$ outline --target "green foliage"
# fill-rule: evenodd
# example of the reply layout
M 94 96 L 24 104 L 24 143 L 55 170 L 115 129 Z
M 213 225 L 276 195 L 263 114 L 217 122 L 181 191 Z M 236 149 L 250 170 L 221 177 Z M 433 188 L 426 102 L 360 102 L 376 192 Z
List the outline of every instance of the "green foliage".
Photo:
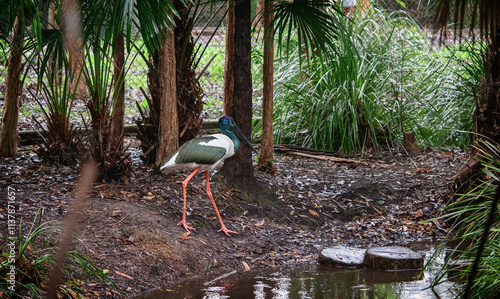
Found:
M 444 208 L 445 214 L 439 219 L 447 221 L 453 225 L 453 230 L 446 241 L 441 244 L 436 254 L 444 250 L 449 250 L 444 265 L 434 280 L 433 285 L 438 285 L 447 279 L 458 282 L 458 287 L 462 288 L 471 272 L 472 262 L 477 256 L 481 238 L 491 209 L 498 209 L 498 207 L 492 207 L 492 201 L 500 183 L 500 145 L 487 142 L 482 142 L 478 148 L 479 152 L 478 160 L 483 168 L 483 172 L 480 176 L 479 183 L 475 184 L 471 190 L 464 194 L 459 194 L 459 198 Z M 500 294 L 500 283 L 498 279 L 500 271 L 500 215 L 497 210 L 494 217 L 493 224 L 490 228 L 488 238 L 480 259 L 478 270 L 471 289 L 472 298 L 497 298 Z M 453 244 L 452 248 L 447 249 L 449 244 Z
M 321 56 L 329 53 L 329 49 L 335 48 L 335 43 L 337 39 L 337 35 L 342 28 L 337 16 L 342 16 L 341 10 L 337 3 L 332 1 L 318 0 L 301 0 L 299 1 L 276 1 L 272 8 L 272 12 L 274 16 L 271 26 L 273 29 L 278 42 L 278 53 L 285 53 L 288 58 L 294 43 L 300 51 L 304 50 L 305 55 L 309 58 L 313 54 Z M 292 42 L 292 38 L 296 39 L 296 43 Z
M 96 28 L 102 29 L 100 36 L 104 44 L 113 44 L 119 32 L 124 34 L 128 50 L 135 37 L 135 31 L 139 31 L 146 47 L 151 52 L 161 46 L 161 34 L 171 29 L 174 19 L 178 15 L 173 5 L 172 1 L 164 0 L 145 0 L 141 1 L 127 0 L 120 1 L 81 1 L 83 36 L 85 41 L 87 36 L 93 36 Z
M 113 60 L 109 56 L 111 53 L 111 44 L 106 44 L 101 41 L 98 30 L 95 35 L 84 44 L 84 52 L 85 58 L 82 70 L 87 86 L 90 98 L 87 104 L 91 118 L 90 121 L 90 129 L 86 124 L 86 130 L 90 132 L 88 142 L 87 157 L 96 161 L 99 167 L 99 179 L 121 179 L 129 174 L 132 169 L 131 162 L 128 158 L 129 154 L 121 147 L 123 136 L 115 136 L 113 131 L 112 120 L 111 118 L 116 99 L 113 95 L 113 89 L 117 86 L 113 80 Z
M 338 31 L 337 42 L 328 59 L 317 57 L 310 62 L 307 68 L 301 66 L 301 58 L 296 50 L 288 59 L 278 60 L 275 70 L 275 102 L 274 119 L 275 139 L 277 143 L 298 143 L 305 146 L 349 153 L 363 151 L 368 147 L 378 149 L 381 141 L 389 147 L 397 147 L 402 143 L 404 132 L 413 131 L 421 145 L 436 147 L 451 146 L 466 146 L 469 140 L 466 131 L 472 130 L 472 116 L 474 105 L 472 88 L 476 88 L 482 64 L 477 64 L 480 55 L 477 47 L 434 49 L 429 44 L 429 37 L 410 18 L 393 15 L 382 11 L 375 10 L 357 19 L 349 20 L 341 27 L 347 29 Z
M 2 16 L 2 20 L 0 28 L 0 39 L 6 39 L 8 40 L 12 31 L 16 18 L 19 17 L 21 21 L 20 23 L 23 28 L 28 27 L 33 34 L 36 46 L 42 47 L 42 19 L 43 13 L 47 11 L 51 1 L 31 0 L 25 0 L 23 1 L 0 1 L 0 16 Z M 23 29 L 24 33 L 27 30 Z
M 76 93 L 77 84 L 73 84 L 80 78 L 80 74 L 70 68 L 69 61 L 62 32 L 55 29 L 43 30 L 43 44 L 44 46 L 38 54 L 34 55 L 38 61 L 32 65 L 38 77 L 38 83 L 41 100 L 36 95 L 32 95 L 41 109 L 45 120 L 44 125 L 34 118 L 42 134 L 42 142 L 39 151 L 40 156 L 46 161 L 53 163 L 67 165 L 75 165 L 79 162 L 82 155 L 82 151 L 79 147 L 81 142 L 78 138 L 77 129 L 69 122 L 72 115 L 72 108 Z
M 27 227 L 21 218 L 19 226 L 19 234 L 15 242 L 15 249 L 17 250 L 15 258 L 16 274 L 16 289 L 13 291 L 8 288 L 10 285 L 7 280 L 7 274 L 11 264 L 10 257 L 10 248 L 6 245 L 11 243 L 11 239 L 2 237 L 2 250 L 0 256 L 0 293 L 9 298 L 42 298 L 42 289 L 48 278 L 55 263 L 54 257 L 51 253 L 54 251 L 55 235 L 61 233 L 61 229 L 55 225 L 55 221 L 42 221 L 43 213 L 43 209 L 39 209 L 31 225 Z M 63 278 L 60 285 L 59 293 L 72 299 L 74 294 L 84 297 L 86 293 L 82 286 L 82 280 L 87 280 L 96 279 L 104 282 L 116 288 L 114 284 L 106 274 L 96 266 L 92 262 L 87 256 L 75 251 L 69 251 L 66 266 L 63 270 Z

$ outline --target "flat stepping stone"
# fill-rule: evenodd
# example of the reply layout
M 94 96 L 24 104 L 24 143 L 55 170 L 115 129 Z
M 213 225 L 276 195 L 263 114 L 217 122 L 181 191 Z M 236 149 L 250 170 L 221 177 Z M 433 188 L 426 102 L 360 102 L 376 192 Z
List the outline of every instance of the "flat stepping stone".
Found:
M 377 247 L 366 250 L 364 257 L 364 266 L 370 269 L 382 271 L 390 271 L 413 270 L 422 270 L 424 260 L 422 255 L 406 247 L 394 246 L 388 246 L 386 247 Z
M 366 249 L 362 249 L 358 248 L 341 246 L 335 246 L 337 247 L 327 248 L 322 250 L 318 258 L 318 263 L 323 265 L 327 265 L 337 267 L 362 267 Z

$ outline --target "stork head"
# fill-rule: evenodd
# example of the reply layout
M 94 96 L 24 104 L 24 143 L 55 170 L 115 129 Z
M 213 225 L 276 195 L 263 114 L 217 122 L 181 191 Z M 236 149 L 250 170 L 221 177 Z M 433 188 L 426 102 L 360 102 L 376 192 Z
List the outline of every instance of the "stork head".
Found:
M 253 147 L 250 142 L 239 128 L 234 121 L 232 117 L 228 116 L 224 116 L 219 119 L 219 126 L 222 132 L 227 135 L 229 136 L 233 135 L 236 137 L 254 152 L 257 152 Z

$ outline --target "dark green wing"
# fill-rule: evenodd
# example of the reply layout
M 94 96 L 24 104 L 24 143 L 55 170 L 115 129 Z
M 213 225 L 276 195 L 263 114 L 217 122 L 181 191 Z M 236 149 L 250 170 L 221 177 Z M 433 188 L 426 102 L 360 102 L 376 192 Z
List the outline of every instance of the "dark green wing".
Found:
M 227 151 L 225 147 L 221 146 L 217 146 L 217 138 L 210 136 L 205 136 L 193 139 L 187 142 L 180 147 L 178 156 L 176 157 L 175 164 L 194 163 L 206 165 L 215 163 L 225 156 Z

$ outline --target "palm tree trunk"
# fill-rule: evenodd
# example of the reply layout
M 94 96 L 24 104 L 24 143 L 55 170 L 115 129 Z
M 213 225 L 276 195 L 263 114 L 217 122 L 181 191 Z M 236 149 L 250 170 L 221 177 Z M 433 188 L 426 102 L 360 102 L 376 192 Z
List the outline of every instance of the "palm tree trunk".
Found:
M 114 102 L 114 106 L 112 118 L 113 135 L 115 140 L 119 140 L 124 133 L 124 126 L 125 104 L 125 91 L 124 54 L 124 36 L 121 32 L 117 36 L 115 49 L 114 56 L 114 70 L 113 79 L 115 86 L 113 101 Z M 120 148 L 124 145 L 122 144 L 124 143 L 120 144 Z
M 17 129 L 19 109 L 19 97 L 22 90 L 22 83 L 21 79 L 22 67 L 22 47 L 24 32 L 24 28 L 19 17 L 17 17 L 14 26 L 13 31 L 14 33 L 10 49 L 10 53 L 8 61 L 8 66 L 6 82 L 5 103 L 3 113 L 2 124 L 0 130 L 0 157 L 9 157 L 17 155 L 17 147 L 19 140 Z
M 475 132 L 473 140 L 473 145 L 477 144 L 481 146 L 480 142 L 484 140 L 499 145 L 500 143 L 500 24 L 497 23 L 497 35 L 496 39 L 491 39 L 491 43 L 484 55 L 484 64 L 485 72 L 484 77 L 481 81 L 481 90 L 476 103 L 476 110 L 474 116 L 474 122 Z M 468 183 L 469 179 L 476 174 L 481 172 L 481 164 L 478 159 L 479 150 L 476 146 L 471 146 L 471 154 L 468 161 L 458 172 L 454 178 L 457 188 L 468 188 Z
M 485 55 L 485 77 L 482 81 L 481 87 L 482 93 L 480 96 L 478 108 L 475 113 L 476 131 L 479 134 L 477 138 L 485 137 L 499 144 L 500 144 L 500 26 L 497 27 L 498 36 L 495 43 L 490 45 L 486 54 Z
M 160 164 L 173 152 L 178 148 L 179 141 L 179 133 L 177 111 L 176 71 L 175 48 L 174 31 L 169 29 L 168 36 L 162 35 L 162 47 L 159 54 L 160 90 L 161 90 L 160 99 L 159 135 L 159 140 L 158 151 L 156 159 L 156 166 Z
M 273 170 L 273 120 L 273 76 L 274 48 L 272 27 L 270 26 L 273 16 L 271 11 L 273 0 L 265 0 L 264 11 L 264 24 L 265 28 L 264 41 L 264 52 L 263 75 L 263 105 L 262 124 L 261 151 L 259 159 L 259 167 L 268 170 Z

